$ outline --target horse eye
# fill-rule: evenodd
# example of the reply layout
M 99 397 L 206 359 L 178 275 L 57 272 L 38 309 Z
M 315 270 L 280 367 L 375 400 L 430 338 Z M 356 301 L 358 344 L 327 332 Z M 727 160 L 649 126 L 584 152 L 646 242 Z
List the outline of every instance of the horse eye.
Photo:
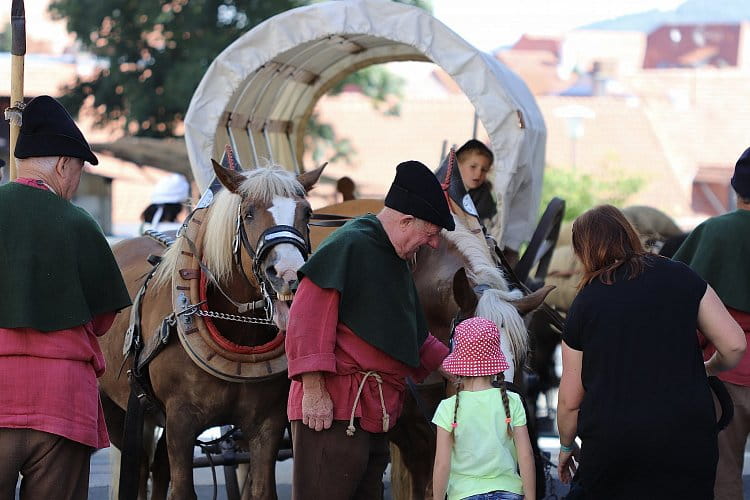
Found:
M 251 220 L 254 218 L 254 214 L 253 214 L 252 210 L 248 210 L 244 216 L 245 219 L 247 220 Z

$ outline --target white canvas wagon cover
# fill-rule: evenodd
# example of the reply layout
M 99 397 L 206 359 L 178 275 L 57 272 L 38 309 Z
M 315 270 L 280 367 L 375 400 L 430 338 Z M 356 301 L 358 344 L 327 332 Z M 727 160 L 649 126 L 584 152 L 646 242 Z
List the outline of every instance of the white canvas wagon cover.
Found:
M 530 237 L 537 220 L 544 164 L 546 131 L 542 115 L 533 97 L 523 81 L 495 58 L 478 50 L 424 10 L 387 0 L 349 0 L 319 3 L 285 12 L 263 22 L 228 46 L 211 64 L 193 96 L 185 120 L 187 149 L 193 173 L 202 191 L 212 179 L 211 158 L 220 159 L 225 144 L 231 144 L 243 165 L 255 164 L 261 156 L 301 171 L 305 127 L 318 99 L 348 74 L 373 64 L 408 60 L 433 62 L 449 74 L 472 103 L 490 139 L 495 161 L 492 180 L 502 218 L 502 235 L 498 229 L 495 235 L 506 245 L 515 248 Z

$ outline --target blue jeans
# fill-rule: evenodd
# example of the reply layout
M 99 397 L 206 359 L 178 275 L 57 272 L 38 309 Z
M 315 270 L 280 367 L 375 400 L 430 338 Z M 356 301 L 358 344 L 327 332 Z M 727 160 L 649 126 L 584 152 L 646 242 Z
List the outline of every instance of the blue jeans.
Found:
M 484 493 L 470 496 L 463 499 L 464 500 L 523 500 L 523 496 L 511 492 L 503 491 L 491 491 L 493 492 Z

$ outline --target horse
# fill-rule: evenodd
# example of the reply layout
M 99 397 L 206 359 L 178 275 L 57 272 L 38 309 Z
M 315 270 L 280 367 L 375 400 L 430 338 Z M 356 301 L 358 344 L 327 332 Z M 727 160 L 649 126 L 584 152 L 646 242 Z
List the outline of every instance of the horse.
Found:
M 123 449 L 123 424 L 132 386 L 125 374 L 135 375 L 139 368 L 126 353 L 134 317 L 140 325 L 142 356 L 154 356 L 144 369 L 146 393 L 153 399 L 153 407 L 144 415 L 149 422 L 163 427 L 166 447 L 154 460 L 164 469 L 168 458 L 169 498 L 196 499 L 193 481 L 193 448 L 196 437 L 207 428 L 230 423 L 241 428 L 252 459 L 242 498 L 276 499 L 275 463 L 286 422 L 288 383 L 281 331 L 286 329 L 290 300 L 297 285 L 297 270 L 304 262 L 309 251 L 308 222 L 312 211 L 305 195 L 319 179 L 324 167 L 297 176 L 275 165 L 237 173 L 213 163 L 216 176 L 223 188 L 215 194 L 210 205 L 201 202 L 185 224 L 176 240 L 169 248 L 152 238 L 140 237 L 117 243 L 112 249 L 135 304 L 129 314 L 120 312 L 109 332 L 99 340 L 109 368 L 100 380 L 100 392 L 112 443 Z M 168 487 L 163 471 L 158 479 L 155 471 L 152 498 L 166 498 Z M 152 268 L 150 255 L 162 257 L 156 268 Z
M 510 380 L 517 367 L 523 366 L 528 346 L 528 335 L 521 316 L 533 310 L 540 305 L 551 288 L 545 287 L 524 298 L 519 290 L 511 290 L 502 272 L 497 267 L 478 220 L 464 212 L 451 199 L 451 206 L 456 226 L 453 232 L 443 231 L 443 241 L 437 250 L 425 246 L 418 251 L 411 266 L 421 305 L 425 313 L 430 333 L 447 345 L 450 341 L 451 325 L 460 308 L 453 298 L 453 277 L 459 268 L 466 268 L 473 281 L 486 289 L 480 300 L 476 313 L 505 326 L 501 342 L 504 351 L 509 353 Z M 393 445 L 391 449 L 391 481 L 394 498 L 431 498 L 431 483 L 435 446 L 435 435 L 424 413 L 432 416 L 440 401 L 446 397 L 445 381 L 436 373 L 417 388 L 422 408 L 411 398 L 406 399 L 402 416 L 388 436 Z M 368 212 L 377 213 L 384 205 L 382 200 L 359 199 L 319 208 L 316 213 L 355 216 Z M 310 235 L 314 247 L 332 230 L 328 228 L 314 228 Z

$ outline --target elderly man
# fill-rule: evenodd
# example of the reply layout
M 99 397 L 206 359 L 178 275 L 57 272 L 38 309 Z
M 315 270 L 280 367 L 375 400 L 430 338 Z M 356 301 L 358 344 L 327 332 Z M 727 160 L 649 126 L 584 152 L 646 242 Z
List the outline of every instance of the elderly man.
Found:
M 382 211 L 355 219 L 332 234 L 300 270 L 301 282 L 291 309 L 286 341 L 291 387 L 288 404 L 288 416 L 291 421 L 294 454 L 293 499 L 377 499 L 383 496 L 382 477 L 388 461 L 388 445 L 385 433 L 396 423 L 402 409 L 407 375 L 421 381 L 439 366 L 449 350 L 428 332 L 408 263 L 422 246 L 439 247 L 441 229 L 453 230 L 455 225 L 439 182 L 426 166 L 416 161 L 400 163 Z
M 686 263 L 713 287 L 731 315 L 743 329 L 746 335 L 750 334 L 750 226 L 750 148 L 747 148 L 737 161 L 731 184 L 737 194 L 738 202 L 736 211 L 707 220 L 693 230 L 673 258 Z M 750 349 L 748 349 L 739 364 L 731 370 L 718 374 L 732 398 L 735 408 L 733 421 L 718 436 L 719 458 L 714 491 L 716 500 L 743 499 L 743 484 L 742 477 L 745 447 L 750 430 Z M 717 349 L 701 336 L 705 359 L 710 358 Z
M 17 160 L 19 179 L 0 187 L 0 371 L 0 498 L 13 498 L 19 474 L 23 476 L 20 491 L 22 499 L 84 499 L 88 497 L 89 462 L 92 451 L 109 445 L 96 380 L 104 371 L 104 359 L 96 338 L 108 330 L 117 312 L 130 304 L 129 296 L 111 251 L 98 225 L 87 213 L 70 202 L 78 187 L 85 162 L 98 163 L 83 135 L 63 107 L 49 95 L 32 99 L 23 112 L 21 130 L 14 153 Z

